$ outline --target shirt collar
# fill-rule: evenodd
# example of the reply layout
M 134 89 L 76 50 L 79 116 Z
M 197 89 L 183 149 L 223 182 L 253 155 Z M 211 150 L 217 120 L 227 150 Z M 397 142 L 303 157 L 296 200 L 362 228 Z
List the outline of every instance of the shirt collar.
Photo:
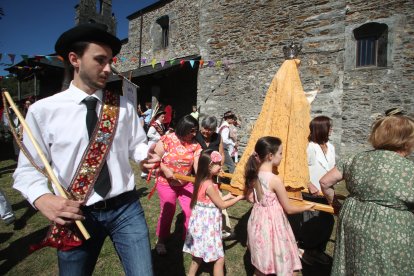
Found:
M 83 100 L 87 97 L 91 96 L 97 98 L 99 102 L 101 102 L 102 104 L 103 93 L 101 89 L 95 91 L 95 93 L 91 95 L 88 94 L 82 90 L 78 88 L 71 82 L 69 88 L 71 95 L 75 101 L 79 104 L 81 104 Z

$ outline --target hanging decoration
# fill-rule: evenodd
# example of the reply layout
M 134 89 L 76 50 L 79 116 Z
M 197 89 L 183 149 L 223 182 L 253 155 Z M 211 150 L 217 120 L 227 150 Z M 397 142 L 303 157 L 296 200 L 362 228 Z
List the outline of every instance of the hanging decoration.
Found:
M 148 58 L 146 57 L 138 58 L 134 56 L 129 58 L 125 56 L 118 56 L 113 58 L 113 63 L 120 65 L 126 62 L 138 63 L 140 60 L 143 65 L 147 64 L 151 65 L 154 69 L 158 66 L 165 67 L 168 62 L 171 67 L 179 62 L 180 68 L 184 68 L 187 62 L 191 68 L 219 68 L 228 69 L 231 63 L 228 59 L 220 60 L 206 60 L 202 59 L 198 60 L 190 59 L 180 59 L 172 58 L 168 60 L 158 60 L 155 58 Z M 60 61 L 64 61 L 62 57 L 57 55 L 34 55 L 32 56 L 25 54 L 20 55 L 20 56 L 24 62 L 28 64 L 30 58 L 34 58 L 37 62 L 41 62 L 43 58 L 49 62 Z M 0 63 L 0 66 L 14 66 L 16 54 L 10 53 L 6 54 L 9 58 L 11 63 Z M 40 68 L 36 66 L 32 67 L 28 66 L 18 66 L 17 69 L 20 70 L 35 70 Z M 3 53 L 0 53 L 0 62 L 3 57 Z

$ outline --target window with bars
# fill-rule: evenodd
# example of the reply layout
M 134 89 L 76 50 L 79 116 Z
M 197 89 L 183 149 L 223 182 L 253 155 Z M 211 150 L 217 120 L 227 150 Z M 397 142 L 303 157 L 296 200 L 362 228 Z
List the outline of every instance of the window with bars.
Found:
M 364 67 L 368 66 L 385 67 L 387 66 L 387 54 L 388 32 L 388 26 L 384 24 L 373 22 L 362 25 L 353 31 L 356 42 L 356 67 Z
M 156 23 L 160 25 L 162 30 L 161 32 L 161 36 L 160 43 L 161 48 L 167 48 L 169 44 L 169 16 L 165 15 L 156 20 Z

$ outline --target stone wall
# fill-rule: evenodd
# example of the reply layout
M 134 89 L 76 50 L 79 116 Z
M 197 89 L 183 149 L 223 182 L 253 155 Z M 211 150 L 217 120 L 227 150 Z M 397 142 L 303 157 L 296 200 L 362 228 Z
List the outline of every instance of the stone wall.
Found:
M 335 1 L 317 0 L 304 1 L 238 0 L 201 0 L 195 1 L 175 0 L 164 3 L 157 9 L 147 12 L 143 16 L 142 56 L 166 60 L 196 54 L 200 54 L 204 60 L 227 60 L 230 64 L 228 70 L 221 68 L 203 68 L 199 70 L 197 98 L 202 112 L 220 117 L 226 110 L 232 110 L 242 118 L 241 141 L 242 147 L 247 142 L 248 134 L 260 111 L 263 100 L 271 81 L 283 61 L 282 47 L 291 41 L 302 43 L 300 74 L 305 91 L 320 90 L 312 106 L 312 116 L 324 114 L 334 119 L 334 129 L 332 139 L 339 154 L 346 154 L 368 147 L 366 141 L 370 126 L 375 116 L 391 106 L 401 105 L 410 113 L 414 112 L 413 98 L 414 78 L 414 40 L 413 36 L 414 8 L 412 0 L 400 1 L 353 1 L 339 0 Z M 386 68 L 355 68 L 355 42 L 352 31 L 356 28 L 368 22 L 386 23 L 389 27 L 388 48 L 387 58 L 389 62 Z M 156 26 L 155 19 L 167 14 L 170 19 L 170 46 L 164 50 L 156 50 L 151 35 Z M 122 48 L 121 56 L 136 56 L 139 49 L 140 16 L 130 20 L 128 43 Z M 136 68 L 136 62 L 125 62 L 120 70 L 125 71 Z
M 198 1 L 188 1 L 178 0 L 169 2 L 155 10 L 143 14 L 142 25 L 142 42 L 140 45 L 141 19 L 140 15 L 130 19 L 128 39 L 128 43 L 123 46 L 119 56 L 123 56 L 127 58 L 127 62 L 122 63 L 121 71 L 127 71 L 137 68 L 137 61 L 131 61 L 130 57 L 137 57 L 141 48 L 141 56 L 150 59 L 155 58 L 158 62 L 161 60 L 171 60 L 169 59 L 199 54 L 199 5 Z M 154 42 L 155 37 L 154 33 L 158 31 L 159 26 L 155 20 L 165 15 L 169 16 L 170 27 L 169 34 L 169 47 L 157 51 Z M 144 66 L 147 64 L 141 64 Z

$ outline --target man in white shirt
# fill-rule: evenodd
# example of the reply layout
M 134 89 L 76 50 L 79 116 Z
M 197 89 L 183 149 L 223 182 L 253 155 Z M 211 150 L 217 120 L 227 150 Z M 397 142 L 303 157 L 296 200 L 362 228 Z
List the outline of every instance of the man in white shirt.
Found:
M 230 125 L 234 123 L 235 114 L 231 111 L 229 111 L 225 113 L 224 112 L 223 121 L 219 128 L 218 132 L 221 134 L 223 142 L 224 152 L 225 156 L 225 160 L 224 164 L 225 164 L 229 173 L 233 173 L 235 168 L 235 164 L 232 158 L 231 159 L 231 154 L 236 144 L 233 140 L 230 135 Z
M 70 225 L 76 220 L 81 220 L 92 237 L 80 246 L 66 251 L 58 250 L 59 275 L 91 275 L 93 271 L 102 246 L 106 237 L 110 236 L 122 263 L 126 275 L 152 275 L 151 255 L 147 227 L 143 210 L 139 202 L 135 189 L 134 175 L 129 163 L 129 159 L 139 162 L 146 158 L 148 149 L 145 132 L 140 124 L 135 108 L 124 97 L 120 97 L 118 119 L 112 143 L 107 153 L 104 165 L 99 175 L 93 175 L 94 165 L 82 169 L 90 170 L 93 178 L 98 180 L 106 167 L 106 183 L 109 190 L 98 194 L 97 183 L 86 194 L 85 201 L 70 200 L 59 196 L 56 190 L 54 194 L 49 190 L 46 177 L 34 168 L 24 155 L 20 154 L 18 166 L 13 176 L 15 180 L 14 187 L 22 193 L 32 205 L 51 221 L 61 225 Z M 68 188 L 75 176 L 79 175 L 79 164 L 85 159 L 84 154 L 90 142 L 89 136 L 97 137 L 102 128 L 101 121 L 97 124 L 95 132 L 90 133 L 87 115 L 94 113 L 85 101 L 93 100 L 96 112 L 100 114 L 103 105 L 104 89 L 111 72 L 110 66 L 113 58 L 122 49 L 120 40 L 105 30 L 101 24 L 90 23 L 79 25 L 62 34 L 56 42 L 55 49 L 73 69 L 73 80 L 68 89 L 33 104 L 26 116 L 27 123 L 63 187 Z M 41 165 L 40 158 L 26 134 L 23 139 L 36 164 Z

